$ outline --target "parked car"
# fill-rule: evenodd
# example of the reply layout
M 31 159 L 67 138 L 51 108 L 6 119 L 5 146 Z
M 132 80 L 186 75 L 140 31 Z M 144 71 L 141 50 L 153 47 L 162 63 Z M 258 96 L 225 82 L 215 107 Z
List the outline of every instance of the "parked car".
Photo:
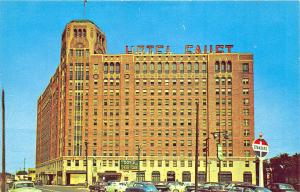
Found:
M 151 183 L 149 182 L 135 182 L 131 184 L 131 186 L 126 188 L 125 192 L 158 192 L 157 188 Z
M 125 192 L 125 191 L 127 187 L 127 183 L 125 182 L 113 182 L 111 183 L 109 184 L 111 185 L 106 186 L 106 191 L 109 192 Z
M 13 183 L 11 188 L 7 191 L 10 192 L 42 192 L 42 191 L 36 188 L 35 187 L 34 183 L 31 181 L 17 181 Z
M 233 187 L 227 192 L 273 192 L 267 188 L 251 185 L 237 185 Z
M 274 183 L 270 185 L 269 188 L 272 192 L 296 192 L 296 191 L 292 185 L 284 183 Z
M 168 185 L 166 184 L 168 183 L 162 182 L 156 182 L 158 183 L 153 183 L 159 192 L 169 192 L 170 190 Z
M 185 192 L 186 187 L 183 183 L 179 182 L 172 182 L 168 184 L 168 185 L 170 192 Z
M 105 188 L 107 184 L 104 182 L 97 182 L 94 184 L 89 186 L 89 188 L 90 192 L 106 192 L 106 188 Z
M 234 187 L 234 186 L 239 185 L 253 185 L 251 183 L 236 181 L 232 181 L 234 182 L 227 183 L 225 187 L 225 188 L 227 191 Z

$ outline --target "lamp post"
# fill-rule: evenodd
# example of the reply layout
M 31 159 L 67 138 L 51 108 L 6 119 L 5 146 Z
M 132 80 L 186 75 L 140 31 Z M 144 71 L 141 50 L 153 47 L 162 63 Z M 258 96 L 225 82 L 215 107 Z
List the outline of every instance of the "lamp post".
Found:
M 89 142 L 85 141 L 85 145 L 86 151 L 85 155 L 86 163 L 86 186 L 88 186 L 88 143 Z
M 1 191 L 4 192 L 5 192 L 6 178 L 6 171 L 5 162 L 6 164 L 5 157 L 5 109 L 4 90 L 2 90 L 2 173 L 1 177 L 2 177 L 1 187 Z

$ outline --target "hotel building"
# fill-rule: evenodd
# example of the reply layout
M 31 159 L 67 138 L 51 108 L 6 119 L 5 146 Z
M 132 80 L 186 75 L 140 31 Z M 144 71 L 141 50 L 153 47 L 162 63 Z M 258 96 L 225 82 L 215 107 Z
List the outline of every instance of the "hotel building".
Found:
M 62 35 L 60 64 L 45 90 L 38 100 L 37 114 L 36 169 L 37 179 L 41 179 L 44 183 L 52 183 L 65 185 L 85 183 L 87 170 L 89 184 L 97 180 L 112 180 L 181 181 L 194 181 L 196 128 L 196 103 L 199 108 L 198 118 L 199 142 L 199 167 L 198 178 L 200 182 L 209 181 L 246 181 L 255 183 L 255 159 L 251 146 L 254 136 L 253 58 L 251 53 L 231 53 L 232 46 L 202 46 L 203 54 L 200 50 L 200 46 L 187 45 L 184 54 L 172 54 L 169 46 L 148 46 L 126 47 L 124 54 L 107 54 L 107 36 L 90 20 L 74 20 L 67 24 Z M 223 160 L 219 161 L 217 155 L 217 144 L 222 147 Z

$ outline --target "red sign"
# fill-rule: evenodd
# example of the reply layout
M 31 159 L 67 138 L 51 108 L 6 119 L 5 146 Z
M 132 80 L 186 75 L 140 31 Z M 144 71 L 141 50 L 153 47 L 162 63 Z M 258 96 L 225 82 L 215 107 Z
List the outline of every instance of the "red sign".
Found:
M 269 148 L 268 144 L 264 139 L 260 138 L 255 140 L 254 141 L 252 146 L 255 153 L 257 157 L 263 158 L 264 157 L 268 154 L 269 150 Z

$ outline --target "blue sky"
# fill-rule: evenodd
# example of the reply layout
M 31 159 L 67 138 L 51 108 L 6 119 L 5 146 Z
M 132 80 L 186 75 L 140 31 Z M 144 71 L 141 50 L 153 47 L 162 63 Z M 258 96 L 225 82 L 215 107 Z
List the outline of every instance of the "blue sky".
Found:
M 256 137 L 261 130 L 270 146 L 270 157 L 286 152 L 291 153 L 300 152 L 300 128 L 299 71 L 299 2 L 233 2 L 92 2 L 88 1 L 85 18 L 92 20 L 106 33 L 108 44 L 108 53 L 124 53 L 126 44 L 130 45 L 147 44 L 159 44 L 170 45 L 173 52 L 183 53 L 185 44 L 234 44 L 233 52 L 249 52 L 254 54 L 255 80 L 255 127 Z M 0 87 L 5 88 L 6 96 L 7 170 L 13 172 L 23 167 L 23 159 L 26 158 L 26 167 L 34 167 L 35 161 L 35 143 L 37 99 L 47 85 L 51 77 L 59 64 L 61 35 L 65 26 L 70 20 L 83 18 L 83 5 L 82 1 L 72 2 L 4 2 L 0 1 Z

